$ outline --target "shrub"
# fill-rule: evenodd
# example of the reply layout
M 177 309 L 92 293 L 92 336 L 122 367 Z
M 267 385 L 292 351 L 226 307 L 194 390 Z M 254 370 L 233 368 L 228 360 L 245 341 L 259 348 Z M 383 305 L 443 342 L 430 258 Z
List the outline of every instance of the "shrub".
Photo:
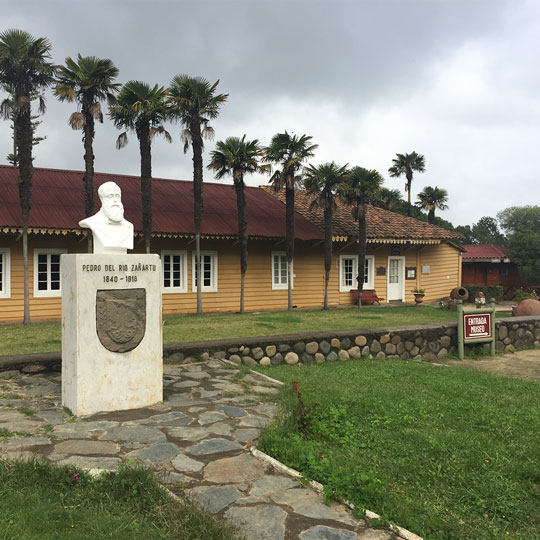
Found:
M 495 297 L 495 301 L 502 300 L 504 291 L 502 286 L 472 285 L 463 285 L 464 288 L 468 289 L 469 293 L 469 301 L 474 302 L 475 295 L 479 292 L 484 292 L 486 299 L 486 303 L 489 303 L 490 299 Z

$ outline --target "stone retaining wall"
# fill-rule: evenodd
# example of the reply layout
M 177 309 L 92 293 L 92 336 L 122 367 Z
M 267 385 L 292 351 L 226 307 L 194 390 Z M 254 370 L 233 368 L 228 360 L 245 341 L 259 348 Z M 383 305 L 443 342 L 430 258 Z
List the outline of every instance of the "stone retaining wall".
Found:
M 399 358 L 404 360 L 435 361 L 449 355 L 457 355 L 457 323 L 450 323 L 442 325 L 426 325 L 411 327 L 378 328 L 357 330 L 284 335 L 221 341 L 177 344 L 166 345 L 163 356 L 171 362 L 191 361 L 195 356 L 204 359 L 210 356 L 227 359 L 235 363 L 250 366 L 307 363 L 321 363 L 329 361 L 365 358 Z M 540 317 L 515 317 L 506 319 L 498 319 L 496 323 L 496 347 L 498 351 L 509 352 L 524 348 L 540 347 Z M 489 344 L 477 344 L 476 347 L 484 347 L 489 350 Z M 473 347 L 465 345 L 465 353 L 469 352 Z
M 307 363 L 322 363 L 328 361 L 365 358 L 399 358 L 404 360 L 435 361 L 449 355 L 457 355 L 457 323 L 446 323 L 407 327 L 377 328 L 357 330 L 282 335 L 272 336 L 166 344 L 163 349 L 164 360 L 173 363 L 188 362 L 206 359 L 210 357 L 225 358 L 235 363 L 250 366 Z M 519 349 L 540 347 L 540 317 L 512 317 L 496 321 L 497 351 L 510 352 Z M 31 372 L 47 367 L 60 370 L 60 353 L 38 354 L 0 357 L 0 371 L 16 368 Z M 465 353 L 470 352 L 471 346 L 465 346 Z M 478 346 L 488 348 L 488 344 Z

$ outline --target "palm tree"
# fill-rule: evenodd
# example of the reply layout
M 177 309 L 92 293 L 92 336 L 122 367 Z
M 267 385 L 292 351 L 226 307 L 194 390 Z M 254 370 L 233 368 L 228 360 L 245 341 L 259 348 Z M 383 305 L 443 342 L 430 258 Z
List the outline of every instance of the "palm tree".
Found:
M 387 210 L 392 210 L 402 203 L 401 194 L 398 189 L 390 189 L 383 187 L 381 187 L 377 194 L 376 198 L 373 203 L 374 205 Z
M 288 299 L 288 310 L 292 312 L 292 264 L 294 253 L 294 201 L 295 187 L 301 179 L 300 174 L 302 163 L 314 155 L 314 150 L 319 146 L 311 143 L 312 137 L 305 134 L 301 136 L 291 135 L 286 131 L 283 133 L 279 133 L 273 136 L 269 146 L 265 148 L 265 162 L 270 163 L 275 163 L 279 168 L 274 171 L 270 179 L 274 189 L 277 191 L 284 188 L 286 196 L 286 247 L 287 269 Z
M 199 279 L 201 265 L 200 246 L 200 235 L 203 211 L 203 164 L 202 153 L 204 148 L 203 139 L 212 139 L 215 131 L 209 124 L 210 120 L 217 118 L 221 105 L 228 99 L 228 94 L 216 94 L 216 90 L 219 80 L 212 84 L 202 77 L 193 77 L 186 75 L 177 75 L 172 79 L 169 91 L 169 100 L 171 116 L 179 121 L 184 127 L 181 136 L 184 146 L 184 153 L 186 153 L 191 143 L 193 154 L 193 167 L 194 221 L 196 250 L 197 286 L 197 314 L 202 314 L 202 279 Z
M 110 59 L 100 59 L 94 56 L 82 57 L 79 53 L 76 61 L 70 57 L 66 57 L 65 66 L 59 66 L 57 82 L 54 92 L 60 101 L 77 102 L 79 110 L 72 113 L 69 119 L 69 124 L 74 130 L 83 130 L 83 136 L 85 171 L 83 178 L 85 194 L 85 217 L 95 214 L 93 186 L 94 164 L 93 143 L 95 133 L 95 120 L 103 123 L 103 116 L 100 101 L 107 100 L 110 105 L 114 103 L 114 96 L 121 85 L 113 82 L 118 75 L 118 70 Z M 92 251 L 92 247 L 91 235 L 89 235 L 89 251 Z
M 42 91 L 52 83 L 56 68 L 53 63 L 49 62 L 51 45 L 47 38 L 35 38 L 23 30 L 11 29 L 0 34 L 0 85 L 14 101 L 14 132 L 19 171 L 19 197 L 21 208 L 23 232 L 24 286 L 24 324 L 30 324 L 28 269 L 28 224 L 31 205 L 33 170 L 32 160 L 33 132 L 31 108 L 31 100 L 39 99 L 39 111 L 44 113 L 45 105 Z
M 443 210 L 448 209 L 448 191 L 442 188 L 426 186 L 417 196 L 418 198 L 416 205 L 421 208 L 428 211 L 428 223 L 433 224 L 434 222 L 436 209 Z
M 348 164 L 340 167 L 334 162 L 316 166 L 311 165 L 305 168 L 305 173 L 304 186 L 309 194 L 315 195 L 310 206 L 310 210 L 316 207 L 322 208 L 324 212 L 324 227 L 325 241 L 324 245 L 325 263 L 325 284 L 323 309 L 328 310 L 328 286 L 332 261 L 332 228 L 333 214 L 336 207 L 335 196 L 336 191 L 339 185 L 342 184 L 349 172 L 347 168 Z
M 398 177 L 405 175 L 406 179 L 405 190 L 408 194 L 408 204 L 407 215 L 411 216 L 411 186 L 413 178 L 413 172 L 425 172 L 425 157 L 413 151 L 409 154 L 396 154 L 397 158 L 392 160 L 393 164 L 389 169 L 390 177 Z
M 162 125 L 167 117 L 166 89 L 156 84 L 153 88 L 144 82 L 132 80 L 128 82 L 122 87 L 114 104 L 110 106 L 109 114 L 116 127 L 135 131 L 139 142 L 141 168 L 142 222 L 146 253 L 150 253 L 152 226 L 152 182 L 151 159 L 151 144 L 155 134 L 162 134 L 168 142 L 171 142 L 171 136 Z M 116 145 L 118 149 L 122 148 L 128 143 L 127 132 L 123 131 L 118 137 Z
M 361 298 L 364 282 L 364 274 L 366 250 L 366 217 L 367 205 L 374 199 L 384 180 L 382 176 L 375 170 L 370 170 L 360 167 L 354 167 L 350 172 L 344 183 L 339 187 L 339 192 L 343 199 L 349 204 L 354 205 L 352 214 L 354 219 L 358 222 L 358 261 L 357 266 L 358 274 L 357 278 L 358 286 L 358 307 L 361 308 Z
M 240 296 L 240 313 L 244 313 L 244 299 L 245 275 L 247 268 L 247 251 L 248 233 L 245 212 L 244 174 L 249 174 L 257 172 L 265 172 L 267 167 L 259 164 L 258 160 L 263 156 L 264 152 L 257 139 L 250 141 L 245 141 L 245 134 L 241 139 L 237 137 L 229 137 L 224 141 L 217 141 L 216 150 L 212 151 L 210 155 L 211 160 L 207 168 L 216 171 L 216 178 L 220 179 L 227 175 L 232 175 L 236 192 L 238 215 L 238 232 L 240 247 L 241 289 Z

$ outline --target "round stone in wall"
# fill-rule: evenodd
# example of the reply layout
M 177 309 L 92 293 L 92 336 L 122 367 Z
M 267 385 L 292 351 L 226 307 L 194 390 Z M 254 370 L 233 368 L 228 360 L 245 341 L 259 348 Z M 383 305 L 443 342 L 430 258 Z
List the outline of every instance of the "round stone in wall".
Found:
M 360 335 L 356 337 L 355 341 L 356 345 L 362 347 L 367 344 L 367 339 L 365 336 L 361 335 Z
M 325 361 L 325 356 L 321 352 L 317 352 L 316 354 L 315 352 L 315 362 L 318 363 L 324 363 Z
M 259 362 L 261 366 L 269 366 L 271 365 L 271 361 L 269 357 L 268 356 L 264 356 Z
M 297 353 L 290 351 L 292 352 L 288 352 L 285 357 L 285 362 L 289 365 L 294 365 L 298 363 L 299 359 L 298 354 L 295 354 Z
M 341 350 L 338 352 L 338 356 L 339 360 L 348 360 L 350 357 L 349 352 L 345 350 Z
M 323 340 L 319 345 L 319 349 L 321 353 L 326 354 L 327 354 L 330 352 L 331 348 L 330 344 L 326 341 Z
M 319 350 L 319 346 L 317 342 L 313 341 L 308 343 L 307 343 L 305 348 L 305 352 L 310 355 L 314 355 Z

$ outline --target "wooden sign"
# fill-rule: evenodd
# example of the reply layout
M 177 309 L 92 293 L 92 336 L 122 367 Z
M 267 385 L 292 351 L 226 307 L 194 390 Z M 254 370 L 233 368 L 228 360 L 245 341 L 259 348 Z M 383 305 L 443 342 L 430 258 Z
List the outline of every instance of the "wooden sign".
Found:
M 483 313 L 479 314 L 463 314 L 464 336 L 465 340 L 472 339 L 476 339 L 483 338 L 481 339 L 491 338 L 492 334 L 491 330 L 492 326 L 491 321 L 492 313 Z

